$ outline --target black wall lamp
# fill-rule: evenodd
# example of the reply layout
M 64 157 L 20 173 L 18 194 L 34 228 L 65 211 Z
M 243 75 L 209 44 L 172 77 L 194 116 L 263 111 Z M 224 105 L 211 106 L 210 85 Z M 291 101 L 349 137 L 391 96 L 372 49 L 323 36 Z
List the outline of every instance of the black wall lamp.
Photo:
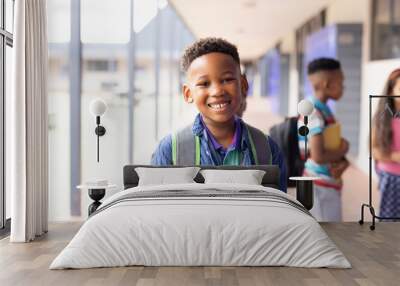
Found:
M 319 178 L 316 177 L 301 176 L 299 177 L 289 177 L 290 180 L 296 181 L 296 199 L 302 203 L 306 209 L 311 210 L 313 206 L 314 201 L 313 194 L 313 181 Z M 312 113 L 314 109 L 313 103 L 306 99 L 304 99 L 298 103 L 298 113 L 303 117 L 304 121 L 304 125 L 300 126 L 298 130 L 299 135 L 303 136 L 305 140 L 305 156 L 304 160 L 306 161 L 308 156 L 307 143 L 307 136 L 309 133 L 308 122 L 308 118 Z
M 305 153 L 306 159 L 308 154 L 307 145 L 307 136 L 309 132 L 308 123 L 308 118 L 312 113 L 314 109 L 314 107 L 313 103 L 306 99 L 304 99 L 298 103 L 298 112 L 304 119 L 304 125 L 299 128 L 298 131 L 300 135 L 304 137 L 305 141 Z
M 104 127 L 100 125 L 100 117 L 106 112 L 107 106 L 105 102 L 103 100 L 99 99 L 94 99 L 96 100 L 91 101 L 90 106 L 89 108 L 91 113 L 96 119 L 96 123 L 97 127 L 95 129 L 95 133 L 97 136 L 97 162 L 99 162 L 99 137 L 105 135 L 106 131 Z

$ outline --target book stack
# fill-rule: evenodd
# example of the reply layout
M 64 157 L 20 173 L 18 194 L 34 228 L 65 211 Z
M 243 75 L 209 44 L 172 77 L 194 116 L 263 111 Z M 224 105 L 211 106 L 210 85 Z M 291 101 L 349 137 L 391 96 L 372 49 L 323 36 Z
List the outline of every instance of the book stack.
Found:
M 328 150 L 336 150 L 340 148 L 341 140 L 341 127 L 339 123 L 336 123 L 328 125 L 324 130 L 323 133 L 324 148 Z

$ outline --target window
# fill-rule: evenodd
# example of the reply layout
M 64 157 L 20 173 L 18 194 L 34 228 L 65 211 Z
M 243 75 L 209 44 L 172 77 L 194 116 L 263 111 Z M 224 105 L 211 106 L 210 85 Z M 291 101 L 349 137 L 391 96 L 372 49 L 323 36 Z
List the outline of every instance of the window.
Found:
M 400 58 L 400 0 L 374 0 L 372 3 L 372 15 L 371 19 L 372 23 L 371 25 L 372 29 L 371 42 L 371 60 L 376 60 Z
M 112 72 L 117 71 L 117 64 L 118 64 L 117 60 L 107 60 L 98 59 L 94 60 L 87 60 L 86 63 L 86 67 L 88 71 L 103 71 L 107 72 L 108 71 Z
M 0 149 L 0 230 L 0 236 L 9 232 L 10 220 L 11 213 L 10 210 L 10 195 L 6 188 L 5 175 L 5 148 L 6 144 L 5 129 L 5 124 L 4 120 L 7 101 L 10 96 L 11 88 L 11 71 L 12 61 L 13 31 L 14 0 L 0 0 L 0 61 L 1 65 L 0 72 Z
M 149 163 L 156 141 L 157 132 L 159 137 L 169 132 L 172 123 L 182 122 L 178 103 L 185 104 L 180 95 L 179 57 L 184 47 L 195 39 L 172 7 L 164 0 L 122 0 L 118 1 L 98 0 L 48 0 L 49 73 L 49 220 L 54 221 L 68 220 L 72 217 L 87 217 L 87 207 L 91 202 L 86 192 L 79 192 L 74 186 L 93 178 L 103 178 L 119 186 L 114 190 L 107 192 L 107 196 L 122 188 L 122 167 L 129 163 Z M 96 151 L 95 120 L 88 110 L 91 100 L 101 97 L 107 104 L 107 110 L 101 120 L 102 125 L 106 128 L 106 135 L 100 139 L 100 163 L 96 159 Z
M 69 108 L 70 104 L 70 83 L 69 78 L 70 74 L 71 62 L 69 51 L 71 32 L 71 0 L 52 0 L 47 2 L 48 42 L 49 55 L 48 64 L 48 116 L 49 124 L 48 128 L 49 164 L 49 221 L 66 220 L 70 218 L 70 202 L 71 198 L 70 171 L 70 131 L 71 129 Z
M 296 62 L 299 78 L 299 97 L 300 99 L 304 98 L 304 86 L 303 86 L 305 74 L 303 69 L 304 53 L 306 40 L 308 36 L 317 31 L 325 26 L 326 18 L 326 10 L 322 10 L 321 12 L 309 20 L 299 28 L 296 31 Z

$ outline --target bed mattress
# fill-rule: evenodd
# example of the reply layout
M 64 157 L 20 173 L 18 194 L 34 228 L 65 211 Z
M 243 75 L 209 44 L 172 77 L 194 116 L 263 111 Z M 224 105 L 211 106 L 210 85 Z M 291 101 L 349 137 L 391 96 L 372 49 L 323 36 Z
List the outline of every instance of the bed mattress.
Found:
M 307 210 L 293 198 L 275 189 L 254 185 L 224 184 L 193 184 L 162 185 L 137 187 L 120 192 L 107 199 L 95 213 L 85 222 L 72 240 L 50 265 L 50 269 L 110 267 L 135 265 L 154 266 L 277 266 L 351 268 L 349 262 Z

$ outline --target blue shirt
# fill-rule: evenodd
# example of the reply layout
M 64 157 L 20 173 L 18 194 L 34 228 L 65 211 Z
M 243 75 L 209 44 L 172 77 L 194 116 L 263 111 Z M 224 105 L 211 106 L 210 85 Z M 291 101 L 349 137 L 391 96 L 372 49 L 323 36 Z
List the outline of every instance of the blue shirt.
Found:
M 194 134 L 200 138 L 200 165 L 223 165 L 223 158 L 217 155 L 217 150 L 215 150 L 213 145 L 199 114 L 195 118 L 192 129 Z M 172 136 L 168 135 L 162 139 L 152 156 L 151 165 L 173 165 L 172 158 Z M 287 188 L 286 167 L 284 161 L 284 157 L 278 145 L 267 135 L 271 151 L 272 159 L 272 164 L 280 166 L 280 189 L 285 193 Z M 246 132 L 241 132 L 240 137 L 240 142 L 239 146 L 234 145 L 228 148 L 226 155 L 233 148 L 239 148 L 243 155 L 241 165 L 255 165 L 254 159 L 251 150 L 250 142 Z M 244 122 L 239 118 L 237 118 L 237 123 L 239 123 L 242 131 Z
M 218 160 L 218 162 L 222 162 L 221 163 L 217 165 L 222 165 L 227 153 L 232 150 L 236 149 L 240 150 L 241 138 L 241 134 L 242 130 L 239 117 L 235 117 L 235 119 L 234 123 L 235 129 L 234 136 L 232 142 L 228 148 L 224 148 L 221 144 L 217 142 L 216 138 L 215 138 L 207 127 L 203 120 L 201 115 L 200 114 L 201 123 L 206 131 L 207 135 L 211 142 L 213 148 L 216 152 L 216 156 Z

